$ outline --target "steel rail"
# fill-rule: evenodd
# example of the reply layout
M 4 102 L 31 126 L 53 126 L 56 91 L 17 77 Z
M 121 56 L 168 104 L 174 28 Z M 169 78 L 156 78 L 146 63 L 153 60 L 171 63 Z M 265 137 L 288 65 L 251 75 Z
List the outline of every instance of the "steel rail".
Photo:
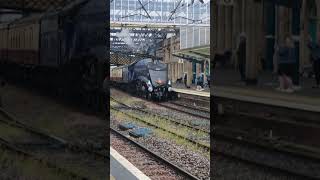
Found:
M 204 113 L 210 113 L 210 109 L 208 108 L 207 108 L 200 106 L 191 106 L 187 104 L 179 103 L 175 101 L 169 101 L 168 103 L 178 106 L 185 107 L 185 108 L 194 109 L 196 108 L 197 111 L 200 111 Z
M 170 162 L 163 157 L 153 152 L 143 145 L 139 143 L 134 141 L 131 139 L 127 137 L 122 133 L 111 127 L 110 128 L 111 132 L 115 133 L 116 134 L 127 141 L 128 141 L 141 149 L 149 154 L 153 157 L 154 157 L 158 160 L 165 164 L 173 169 L 178 172 L 185 177 L 192 180 L 198 180 L 200 179 L 196 177 L 190 173 L 181 168 L 174 164 L 175 163 Z
M 205 119 L 210 121 L 210 117 L 202 115 L 189 112 L 188 111 L 177 108 L 172 107 L 164 104 L 158 103 L 156 103 L 157 105 L 170 109 L 180 112 L 190 115 L 201 118 Z
M 29 157 L 29 158 L 39 162 L 44 165 L 50 168 L 54 168 L 55 169 L 59 172 L 61 172 L 66 175 L 70 176 L 73 178 L 84 180 L 89 179 L 85 177 L 83 177 L 71 171 L 61 167 L 44 159 L 37 157 L 34 155 L 17 147 L 11 143 L 2 138 L 0 138 L 0 145 L 8 150 L 13 151 L 16 153 L 25 157 Z
M 300 178 L 307 180 L 319 180 L 320 178 L 318 177 L 311 176 L 307 174 L 297 173 L 299 172 L 292 171 L 282 168 L 276 167 L 262 163 L 239 157 L 234 155 L 229 154 L 221 151 L 213 150 L 213 154 L 219 155 L 225 157 L 234 161 L 238 161 L 258 167 L 265 169 L 267 169 L 281 173 L 288 175 L 294 176 Z
M 75 152 L 85 152 L 93 155 L 96 157 L 103 158 L 101 159 L 106 160 L 109 158 L 108 155 L 103 154 L 99 152 L 91 150 L 89 147 L 81 146 L 75 144 L 54 135 L 50 134 L 47 133 L 39 129 L 37 129 L 26 124 L 18 120 L 12 115 L 8 112 L 6 111 L 2 108 L 0 108 L 0 114 L 1 114 L 9 120 L 1 119 L 0 117 L 0 121 L 6 123 L 7 125 L 15 127 L 20 128 L 31 133 L 42 137 L 57 143 L 56 144 L 62 147 L 66 148 Z
M 187 141 L 197 146 L 202 148 L 207 151 L 211 150 L 210 149 L 210 146 L 207 145 L 196 141 L 187 137 L 183 136 L 171 131 L 154 124 L 146 121 L 142 119 L 125 112 L 122 111 L 118 109 L 111 107 L 109 108 L 113 110 L 114 110 L 123 114 L 131 118 L 144 123 L 148 125 L 149 126 L 159 129 L 160 129 L 171 134 Z
M 210 134 L 210 131 L 197 127 L 192 126 L 185 123 L 179 122 L 177 121 L 166 117 L 155 113 L 153 113 L 149 111 L 137 108 L 135 108 L 119 101 L 114 98 L 110 96 L 110 98 L 113 102 L 114 101 L 119 104 L 129 109 L 142 112 L 143 113 L 151 115 L 155 117 L 161 118 L 167 121 L 175 123 L 175 124 L 184 126 L 190 129 L 192 129 L 203 132 L 209 134 Z

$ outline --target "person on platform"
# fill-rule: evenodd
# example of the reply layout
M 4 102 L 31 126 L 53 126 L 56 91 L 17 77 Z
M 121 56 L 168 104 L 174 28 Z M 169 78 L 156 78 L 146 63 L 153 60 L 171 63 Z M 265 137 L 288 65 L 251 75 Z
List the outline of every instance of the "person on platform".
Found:
M 288 48 L 288 72 L 289 70 L 288 75 L 290 79 L 291 77 L 292 85 L 293 90 L 298 90 L 302 88 L 299 85 L 299 76 L 300 76 L 299 72 L 299 68 L 297 68 L 298 65 L 296 61 L 297 61 L 296 55 L 296 51 L 294 39 L 293 37 L 289 37 L 289 35 L 286 39 L 286 45 Z
M 184 73 L 184 79 L 183 77 L 184 83 L 186 88 L 189 88 L 187 84 L 187 80 L 188 76 L 187 78 L 187 72 Z
M 277 89 L 281 91 L 289 92 L 293 92 L 294 91 L 293 87 L 292 78 L 294 71 L 294 57 L 293 59 L 294 51 L 294 47 L 292 42 L 290 38 L 286 38 L 286 42 L 284 46 L 280 47 L 279 46 L 278 53 L 279 57 L 277 58 L 278 62 L 278 76 L 280 87 L 278 88 Z
M 319 43 L 313 42 L 310 36 L 309 38 L 308 47 L 310 50 L 310 60 L 312 64 L 314 73 L 315 75 L 316 85 L 311 88 L 320 88 L 320 48 Z
M 241 81 L 245 81 L 246 79 L 245 74 L 246 58 L 246 37 L 245 33 L 241 33 L 239 37 L 239 42 L 237 48 L 238 65 L 239 70 L 241 78 Z
M 210 70 L 210 66 L 208 61 L 206 61 L 205 66 L 205 74 L 207 86 L 210 88 L 210 72 L 209 74 Z
M 203 90 L 204 86 L 204 73 L 201 73 L 200 76 L 200 80 L 201 84 L 200 85 Z
M 204 86 L 204 75 L 205 74 L 201 73 L 200 74 L 197 78 L 197 90 L 203 90 Z

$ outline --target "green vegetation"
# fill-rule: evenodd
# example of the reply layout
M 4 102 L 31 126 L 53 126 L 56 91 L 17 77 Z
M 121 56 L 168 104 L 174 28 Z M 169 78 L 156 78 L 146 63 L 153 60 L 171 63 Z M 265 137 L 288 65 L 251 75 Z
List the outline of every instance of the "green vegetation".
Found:
M 41 163 L 35 160 L 25 157 L 21 156 L 17 156 L 17 154 L 7 150 L 5 150 L 1 148 L 0 151 L 0 179 L 15 179 L 36 180 L 40 180 L 44 179 L 49 180 L 68 180 L 77 179 L 75 178 L 74 178 L 69 175 L 63 174 L 62 172 L 58 172 L 58 171 L 59 170 L 48 167 Z
M 187 140 L 180 137 L 178 135 L 185 137 L 189 137 L 191 136 L 195 138 L 200 138 L 206 136 L 207 136 L 207 134 L 203 132 L 193 130 L 184 126 L 180 126 L 176 124 L 161 118 L 153 116 L 149 116 L 145 115 L 144 116 L 136 114 L 133 112 L 123 112 L 111 109 L 111 114 L 113 114 L 116 118 L 118 120 L 122 122 L 133 122 L 140 126 L 145 126 L 152 127 L 154 130 L 154 134 L 159 137 L 168 139 L 172 141 L 177 144 L 182 145 L 194 151 L 197 151 L 209 158 L 210 157 L 210 153 L 202 149 L 201 146 L 196 145 L 192 143 Z M 210 146 L 210 144 L 204 143 L 197 141 L 198 142 L 208 147 Z M 155 128 L 151 126 L 155 126 L 160 128 Z M 136 119 L 135 118 L 137 118 L 141 119 L 141 121 Z
M 44 129 L 49 132 L 54 134 L 58 134 L 61 136 L 66 137 L 69 133 L 70 129 L 67 128 L 64 124 L 66 117 L 67 112 L 60 107 L 56 106 L 52 106 L 42 113 L 38 118 L 34 119 L 34 125 L 39 128 Z M 55 113 L 55 117 L 51 116 Z
M 0 137 L 5 139 L 9 141 L 11 140 L 22 139 L 26 139 L 30 137 L 30 134 L 28 132 L 21 130 L 23 129 L 13 127 L 8 125 L 1 122 L 0 123 Z

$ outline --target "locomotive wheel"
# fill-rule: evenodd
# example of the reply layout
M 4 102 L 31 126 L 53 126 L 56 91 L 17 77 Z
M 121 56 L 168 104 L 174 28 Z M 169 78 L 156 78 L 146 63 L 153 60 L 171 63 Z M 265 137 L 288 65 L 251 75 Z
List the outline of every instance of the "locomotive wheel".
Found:
M 139 95 L 139 88 L 138 83 L 136 83 L 135 89 L 135 93 L 138 97 Z
M 152 101 L 153 99 L 153 93 L 150 93 L 149 91 L 148 96 L 148 100 Z
M 147 90 L 144 92 L 144 94 L 146 99 L 148 100 L 149 98 L 149 94 Z
M 143 93 L 142 89 L 141 82 L 137 81 L 136 86 L 136 95 L 139 97 L 143 97 Z
M 163 98 L 162 97 L 163 101 L 167 101 L 168 97 L 168 94 L 166 93 L 164 93 Z

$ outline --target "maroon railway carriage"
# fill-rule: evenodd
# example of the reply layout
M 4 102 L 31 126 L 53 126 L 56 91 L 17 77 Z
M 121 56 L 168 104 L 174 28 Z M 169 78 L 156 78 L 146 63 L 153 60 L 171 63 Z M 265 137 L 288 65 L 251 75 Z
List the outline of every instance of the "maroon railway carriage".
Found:
M 10 64 L 12 63 L 17 64 L 23 65 L 34 66 L 39 64 L 39 49 L 40 21 L 41 15 L 32 15 L 32 16 L 15 21 L 9 24 L 8 36 L 7 43 L 7 57 L 6 62 Z

